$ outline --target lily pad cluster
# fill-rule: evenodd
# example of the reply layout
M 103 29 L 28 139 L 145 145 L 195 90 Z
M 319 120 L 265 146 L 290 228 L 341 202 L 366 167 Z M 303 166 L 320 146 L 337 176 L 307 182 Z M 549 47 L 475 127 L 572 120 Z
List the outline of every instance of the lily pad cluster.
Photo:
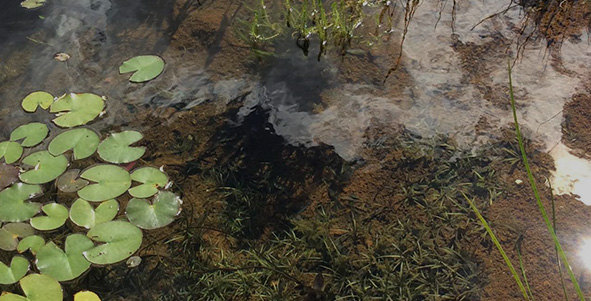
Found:
M 143 229 L 156 229 L 170 224 L 180 212 L 182 201 L 178 196 L 168 190 L 169 178 L 162 168 L 148 167 L 139 167 L 133 170 L 127 168 L 143 156 L 146 148 L 135 145 L 144 137 L 139 131 L 127 130 L 103 136 L 85 125 L 101 115 L 105 107 L 105 98 L 91 93 L 71 93 L 56 97 L 46 92 L 36 91 L 23 98 L 22 106 L 25 111 L 34 112 L 40 108 L 55 114 L 54 126 L 38 122 L 22 125 L 13 130 L 8 141 L 0 141 L 0 249 L 14 254 L 10 263 L 0 263 L 0 284 L 10 285 L 19 282 L 24 296 L 6 292 L 0 296 L 0 301 L 13 300 L 62 300 L 63 294 L 59 282 L 70 281 L 79 277 L 94 265 L 103 266 L 125 261 L 137 252 L 142 244 Z M 43 234 L 58 231 L 71 226 L 79 232 L 67 235 L 63 242 L 47 241 L 48 236 Z M 94 293 L 85 291 L 76 294 L 75 300 L 101 300 Z M 40 195 L 49 190 L 57 191 L 56 197 L 52 197 L 50 201 L 41 201 Z M 76 166 L 88 161 L 90 166 L 83 169 L 69 169 L 71 162 L 81 159 Z M 56 128 L 56 133 L 50 133 L 50 129 Z

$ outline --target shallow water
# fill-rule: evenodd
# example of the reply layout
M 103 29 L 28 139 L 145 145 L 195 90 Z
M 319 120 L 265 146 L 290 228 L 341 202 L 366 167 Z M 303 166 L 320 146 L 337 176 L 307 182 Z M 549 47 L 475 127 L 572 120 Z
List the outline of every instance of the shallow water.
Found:
M 57 96 L 67 92 L 91 92 L 108 97 L 106 114 L 90 126 L 101 132 L 142 124 L 142 118 L 158 120 L 163 128 L 184 121 L 182 113 L 199 111 L 205 106 L 228 119 L 223 127 L 211 120 L 206 130 L 216 132 L 203 147 L 211 162 L 225 162 L 226 158 L 216 152 L 219 143 L 226 148 L 238 148 L 228 157 L 245 155 L 247 147 L 239 143 L 242 135 L 264 132 L 271 141 L 250 140 L 257 155 L 265 152 L 265 146 L 282 154 L 275 156 L 261 156 L 260 161 L 273 167 L 274 160 L 285 152 L 305 161 L 295 172 L 310 172 L 305 168 L 333 158 L 323 152 L 331 148 L 345 163 L 339 162 L 340 173 L 347 174 L 344 166 L 367 161 L 377 165 L 367 153 L 368 145 L 380 145 L 402 130 L 419 140 L 428 141 L 442 135 L 452 138 L 460 150 L 478 154 L 502 135 L 502 128 L 510 127 L 513 120 L 508 97 L 507 57 L 511 58 L 519 121 L 526 137 L 540 143 L 542 152 L 550 153 L 556 166 L 551 183 L 556 194 L 577 194 L 585 204 L 591 205 L 591 161 L 574 156 L 562 142 L 563 106 L 577 93 L 584 92 L 588 82 L 591 59 L 588 34 L 584 32 L 577 38 L 564 41 L 559 58 L 550 56 L 543 40 L 527 44 L 516 60 L 517 47 L 527 33 L 518 33 L 523 15 L 521 8 L 515 7 L 496 17 L 477 25 L 483 19 L 506 8 L 506 4 L 482 1 L 465 1 L 458 4 L 452 28 L 451 5 L 440 6 L 438 2 L 422 2 L 412 20 L 404 43 L 400 70 L 383 84 L 360 72 L 346 78 L 339 75 L 348 63 L 332 52 L 318 62 L 314 54 L 305 58 L 289 36 L 276 43 L 277 55 L 244 74 L 239 71 L 219 77 L 221 71 L 209 68 L 216 52 L 225 50 L 217 44 L 202 51 L 172 46 L 177 32 L 194 8 L 187 8 L 187 15 L 176 13 L 174 8 L 190 2 L 170 0 L 137 1 L 85 0 L 52 0 L 48 5 L 36 10 L 27 11 L 14 4 L 0 13 L 0 140 L 6 140 L 13 128 L 33 120 L 49 123 L 50 117 L 45 111 L 27 115 L 20 108 L 20 100 L 31 91 L 46 90 Z M 403 12 L 400 8 L 392 20 L 398 20 L 388 38 L 370 46 L 363 45 L 351 52 L 366 66 L 376 66 L 380 80 L 393 62 L 391 49 L 398 49 L 402 33 Z M 132 84 L 127 81 L 128 75 L 120 75 L 117 68 L 125 59 L 142 54 L 159 54 L 167 63 L 162 75 L 147 84 Z M 184 167 L 179 178 L 190 178 L 191 165 L 204 161 L 203 156 L 169 164 Z M 314 196 L 298 196 L 298 204 L 284 211 L 303 211 Z M 52 57 L 60 51 L 72 56 L 67 62 L 58 62 Z M 269 189 L 278 194 L 286 193 L 281 183 Z M 255 126 L 246 121 L 249 117 L 258 119 Z M 335 193 L 332 186 L 328 193 L 332 201 Z M 191 135 L 206 128 L 202 123 Z M 372 167 L 361 172 L 372 173 Z M 157 141 L 169 145 L 172 141 Z M 290 192 L 302 192 L 294 187 Z M 191 59 L 200 55 L 200 61 Z

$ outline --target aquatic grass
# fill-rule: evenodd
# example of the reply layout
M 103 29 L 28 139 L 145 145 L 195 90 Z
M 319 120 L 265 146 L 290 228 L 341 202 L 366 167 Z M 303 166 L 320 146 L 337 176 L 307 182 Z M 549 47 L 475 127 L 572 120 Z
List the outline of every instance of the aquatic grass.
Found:
M 509 58 L 508 61 L 509 91 L 511 106 L 515 127 L 515 131 L 517 136 L 520 150 L 522 155 L 522 159 L 527 173 L 529 182 L 534 194 L 535 199 L 546 226 L 552 237 L 557 253 L 564 264 L 568 274 L 581 301 L 585 299 L 578 282 L 572 270 L 565 253 L 559 241 L 555 231 L 555 227 L 548 217 L 547 213 L 541 200 L 540 194 L 538 189 L 530 166 L 528 160 L 518 121 L 516 110 L 513 88 L 511 69 L 511 62 Z
M 496 236 L 478 209 L 470 199 L 466 195 L 462 193 L 464 197 L 484 227 L 491 238 L 491 239 L 503 258 L 506 264 L 510 270 L 512 275 L 520 289 L 523 295 L 524 299 L 531 300 L 526 289 L 522 282 L 520 277 L 503 248 Z

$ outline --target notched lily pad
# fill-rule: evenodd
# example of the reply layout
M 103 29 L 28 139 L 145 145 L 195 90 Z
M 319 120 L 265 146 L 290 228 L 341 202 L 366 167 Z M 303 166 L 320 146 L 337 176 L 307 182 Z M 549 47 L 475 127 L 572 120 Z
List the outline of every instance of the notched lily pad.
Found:
M 64 155 L 54 156 L 47 151 L 39 151 L 29 155 L 23 159 L 23 163 L 33 167 L 32 169 L 20 174 L 21 181 L 30 184 L 43 184 L 52 181 L 60 176 L 67 168 L 69 163 L 67 159 Z
M 19 281 L 22 290 L 26 297 L 6 292 L 0 296 L 0 301 L 63 301 L 63 294 L 60 283 L 51 277 L 46 275 L 34 274 L 30 274 Z
M 39 106 L 43 109 L 48 109 L 54 101 L 54 96 L 47 92 L 43 91 L 37 91 L 29 94 L 23 99 L 21 104 L 23 109 L 27 112 L 35 112 Z
M 115 198 L 126 192 L 131 185 L 131 178 L 128 172 L 119 166 L 107 164 L 100 164 L 86 170 L 79 176 L 82 178 L 93 182 L 95 183 L 85 187 L 78 191 L 78 196 L 88 201 L 102 201 Z
M 17 251 L 20 253 L 24 253 L 29 249 L 34 256 L 37 253 L 39 249 L 45 245 L 45 241 L 41 236 L 37 235 L 32 235 L 24 238 L 20 241 L 17 247 Z
M 47 0 L 24 0 L 26 1 L 22 1 L 20 5 L 24 8 L 31 9 L 37 8 L 42 6 L 45 5 L 46 1 Z
M 94 243 L 87 237 L 81 234 L 72 234 L 67 237 L 65 243 L 65 253 L 52 242 L 50 242 L 40 249 L 36 255 L 36 265 L 40 272 L 50 276 L 59 281 L 68 281 L 76 278 L 86 271 L 90 267 L 91 263 L 84 258 L 83 252 L 94 247 Z
M 168 176 L 162 171 L 156 168 L 152 167 L 143 167 L 137 169 L 131 173 L 131 179 L 142 184 L 134 187 L 130 188 L 128 192 L 135 198 L 145 198 L 150 197 L 157 193 L 160 188 L 164 188 L 168 182 Z
M 23 147 L 19 143 L 11 141 L 2 141 L 4 142 L 0 142 L 0 159 L 3 158 L 7 164 L 10 164 L 16 162 L 21 156 L 23 152 Z
M 85 124 L 95 119 L 103 110 L 105 105 L 103 100 L 100 96 L 90 93 L 84 93 L 78 94 L 74 93 L 70 93 L 62 96 L 55 101 L 50 107 L 50 113 L 57 113 L 57 118 L 53 119 L 54 123 L 59 126 L 69 128 Z
M 148 200 L 144 199 L 133 198 L 128 202 L 126 210 L 126 215 L 130 222 L 143 229 L 156 229 L 170 224 L 180 212 L 182 202 L 178 196 L 171 192 L 167 191 L 159 191 L 151 203 Z
M 143 135 L 139 132 L 135 131 L 124 131 L 119 133 L 113 133 L 99 144 L 98 151 L 99 156 L 104 160 L 111 163 L 128 163 L 139 159 L 145 152 L 145 147 L 131 147 L 130 145 L 142 139 Z
M 28 124 L 22 125 L 18 127 L 12 132 L 10 136 L 10 140 L 15 142 L 22 139 L 21 145 L 24 147 L 31 147 L 36 145 L 42 142 L 47 136 L 49 132 L 47 126 L 42 123 L 34 122 Z
M 0 165 L 0 190 L 1 190 L 9 186 L 15 182 L 18 178 L 19 170 L 17 167 L 3 163 L 1 164 Z
M 63 205 L 55 203 L 50 203 L 43 206 L 42 210 L 47 216 L 43 216 L 33 217 L 30 221 L 31 226 L 36 229 L 42 231 L 47 231 L 56 229 L 60 227 L 64 224 L 68 217 L 68 209 Z
M 19 222 L 24 221 L 32 217 L 41 210 L 41 204 L 32 202 L 25 202 L 25 201 L 42 193 L 41 185 L 32 185 L 20 183 L 17 183 L 4 190 L 0 191 L 0 221 L 5 222 Z
M 79 198 L 72 204 L 70 211 L 70 219 L 77 225 L 89 229 L 93 228 L 95 225 L 110 221 L 116 216 L 119 210 L 119 203 L 113 199 L 102 202 L 95 210 L 89 202 L 83 199 Z
M 126 259 L 131 256 L 138 250 L 142 242 L 142 231 L 135 226 L 127 222 L 121 221 L 111 221 L 96 225 L 86 235 L 96 242 L 103 243 L 83 253 L 87 260 L 95 264 L 103 265 L 116 263 Z
M 93 154 L 97 149 L 100 139 L 97 133 L 92 130 L 85 128 L 78 128 L 63 132 L 56 136 L 50 143 L 48 147 L 48 151 L 55 156 L 62 154 L 68 150 L 73 149 L 74 158 L 75 160 L 87 158 Z
M 33 235 L 35 232 L 33 228 L 29 224 L 23 223 L 9 223 L 0 228 L 0 249 L 7 251 L 11 251 L 16 250 L 19 242 L 19 238 L 24 238 Z
M 63 192 L 75 192 L 81 189 L 89 184 L 89 181 L 82 179 L 78 177 L 80 170 L 78 169 L 69 169 L 57 179 L 56 184 L 58 189 Z
M 10 266 L 8 266 L 0 261 L 0 284 L 6 285 L 11 284 L 18 282 L 21 278 L 25 276 L 29 269 L 29 261 L 25 258 L 21 256 L 14 256 L 11 261 Z
M 137 83 L 144 82 L 151 80 L 155 78 L 162 73 L 165 64 L 163 59 L 158 56 L 154 55 L 143 55 L 134 57 L 126 61 L 120 66 L 119 70 L 120 74 L 131 72 L 136 72 L 130 77 L 129 81 Z
M 101 300 L 97 294 L 93 292 L 89 291 L 80 291 L 74 295 L 74 301 L 101 301 Z

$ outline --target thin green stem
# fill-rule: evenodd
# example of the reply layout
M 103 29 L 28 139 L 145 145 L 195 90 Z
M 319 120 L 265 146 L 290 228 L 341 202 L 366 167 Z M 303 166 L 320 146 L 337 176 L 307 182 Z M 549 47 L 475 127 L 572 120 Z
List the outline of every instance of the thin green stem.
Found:
M 524 286 L 517 272 L 511 262 L 500 243 L 494 234 L 492 230 L 486 221 L 472 201 L 462 192 L 462 194 L 469 204 L 472 209 L 475 213 L 482 224 L 485 228 L 491 239 L 501 254 L 506 264 L 509 268 L 515 280 L 523 294 L 524 299 L 528 300 L 530 299 Z
M 582 300 L 586 300 L 581 290 L 577 280 L 571 268 L 565 253 L 557 237 L 552 224 L 549 219 L 539 194 L 539 190 L 537 188 L 533 174 L 529 165 L 517 117 L 513 89 L 510 60 L 508 58 L 509 87 L 509 91 L 516 132 L 520 149 L 522 154 L 522 158 L 527 172 L 529 182 L 534 194 L 536 201 L 545 223 L 551 235 L 557 250 L 565 266 L 577 293 L 581 301 Z

